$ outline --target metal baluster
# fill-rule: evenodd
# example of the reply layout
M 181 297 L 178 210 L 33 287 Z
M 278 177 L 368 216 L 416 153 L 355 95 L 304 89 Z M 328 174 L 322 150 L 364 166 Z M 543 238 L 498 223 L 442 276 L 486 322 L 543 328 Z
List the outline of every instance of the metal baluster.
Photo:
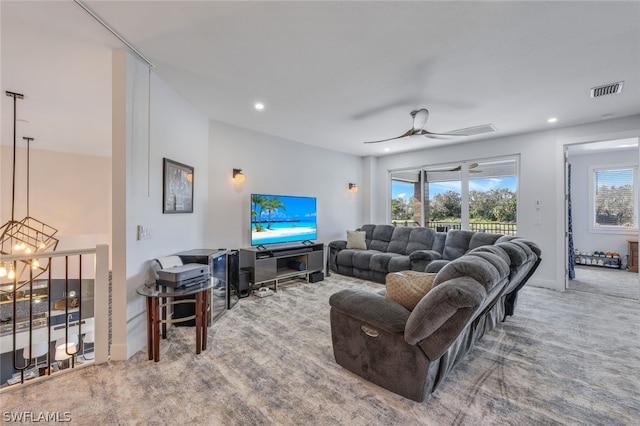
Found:
M 47 319 L 47 340 L 49 347 L 49 354 L 47 357 L 47 375 L 51 375 L 51 359 L 52 359 L 50 350 L 51 338 L 51 314 L 52 302 L 51 298 L 52 292 L 52 279 L 53 259 L 49 258 L 48 268 L 47 289 L 48 310 Z M 54 349 L 55 352 L 55 346 Z

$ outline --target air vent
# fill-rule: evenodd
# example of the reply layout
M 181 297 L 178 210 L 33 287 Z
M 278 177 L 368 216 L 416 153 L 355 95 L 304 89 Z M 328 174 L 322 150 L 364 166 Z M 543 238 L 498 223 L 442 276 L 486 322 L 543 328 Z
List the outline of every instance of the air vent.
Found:
M 490 124 L 483 125 L 477 126 L 451 131 L 445 134 L 452 135 L 465 135 L 472 136 L 487 133 L 496 132 L 497 130 L 494 125 Z
M 614 83 L 605 85 L 597 87 L 591 88 L 591 97 L 594 98 L 603 96 L 608 95 L 617 94 L 621 92 L 623 87 L 624 81 Z

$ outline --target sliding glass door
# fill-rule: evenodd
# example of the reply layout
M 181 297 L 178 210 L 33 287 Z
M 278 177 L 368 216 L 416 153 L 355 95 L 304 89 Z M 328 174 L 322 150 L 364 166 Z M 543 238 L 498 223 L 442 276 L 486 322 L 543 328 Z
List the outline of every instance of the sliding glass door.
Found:
M 408 170 L 390 172 L 392 192 L 391 207 L 391 223 L 416 226 L 427 226 L 442 231 L 450 229 L 463 229 L 513 235 L 517 233 L 517 187 L 518 157 L 508 157 L 429 166 Z
M 391 223 L 396 225 L 409 226 L 422 226 L 423 210 L 422 170 L 420 169 L 391 172 Z
M 425 184 L 428 197 L 426 218 L 428 218 L 427 226 L 434 228 L 439 231 L 445 231 L 451 229 L 460 229 L 462 225 L 463 202 L 463 196 L 462 165 L 450 164 L 436 167 L 428 167 L 424 169 Z

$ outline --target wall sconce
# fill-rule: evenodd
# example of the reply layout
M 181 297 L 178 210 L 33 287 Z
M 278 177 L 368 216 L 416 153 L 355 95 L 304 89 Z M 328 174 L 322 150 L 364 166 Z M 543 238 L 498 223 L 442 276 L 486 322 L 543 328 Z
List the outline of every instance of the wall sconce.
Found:
M 358 192 L 358 188 L 356 184 L 354 183 L 349 183 L 348 190 L 353 193 L 354 193 Z
M 245 176 L 242 171 L 242 169 L 235 169 L 234 167 L 232 175 L 234 181 L 238 183 L 241 183 L 245 181 Z

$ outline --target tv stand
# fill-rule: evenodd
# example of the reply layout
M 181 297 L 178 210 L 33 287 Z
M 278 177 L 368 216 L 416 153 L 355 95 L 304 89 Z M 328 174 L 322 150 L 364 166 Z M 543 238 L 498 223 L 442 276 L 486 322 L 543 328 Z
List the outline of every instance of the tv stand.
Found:
M 253 247 L 240 249 L 240 268 L 250 271 L 250 283 L 255 286 L 273 285 L 276 292 L 280 282 L 297 278 L 301 278 L 309 282 L 309 275 L 314 272 L 324 271 L 324 244 L 313 244 L 291 245 L 268 248 Z

